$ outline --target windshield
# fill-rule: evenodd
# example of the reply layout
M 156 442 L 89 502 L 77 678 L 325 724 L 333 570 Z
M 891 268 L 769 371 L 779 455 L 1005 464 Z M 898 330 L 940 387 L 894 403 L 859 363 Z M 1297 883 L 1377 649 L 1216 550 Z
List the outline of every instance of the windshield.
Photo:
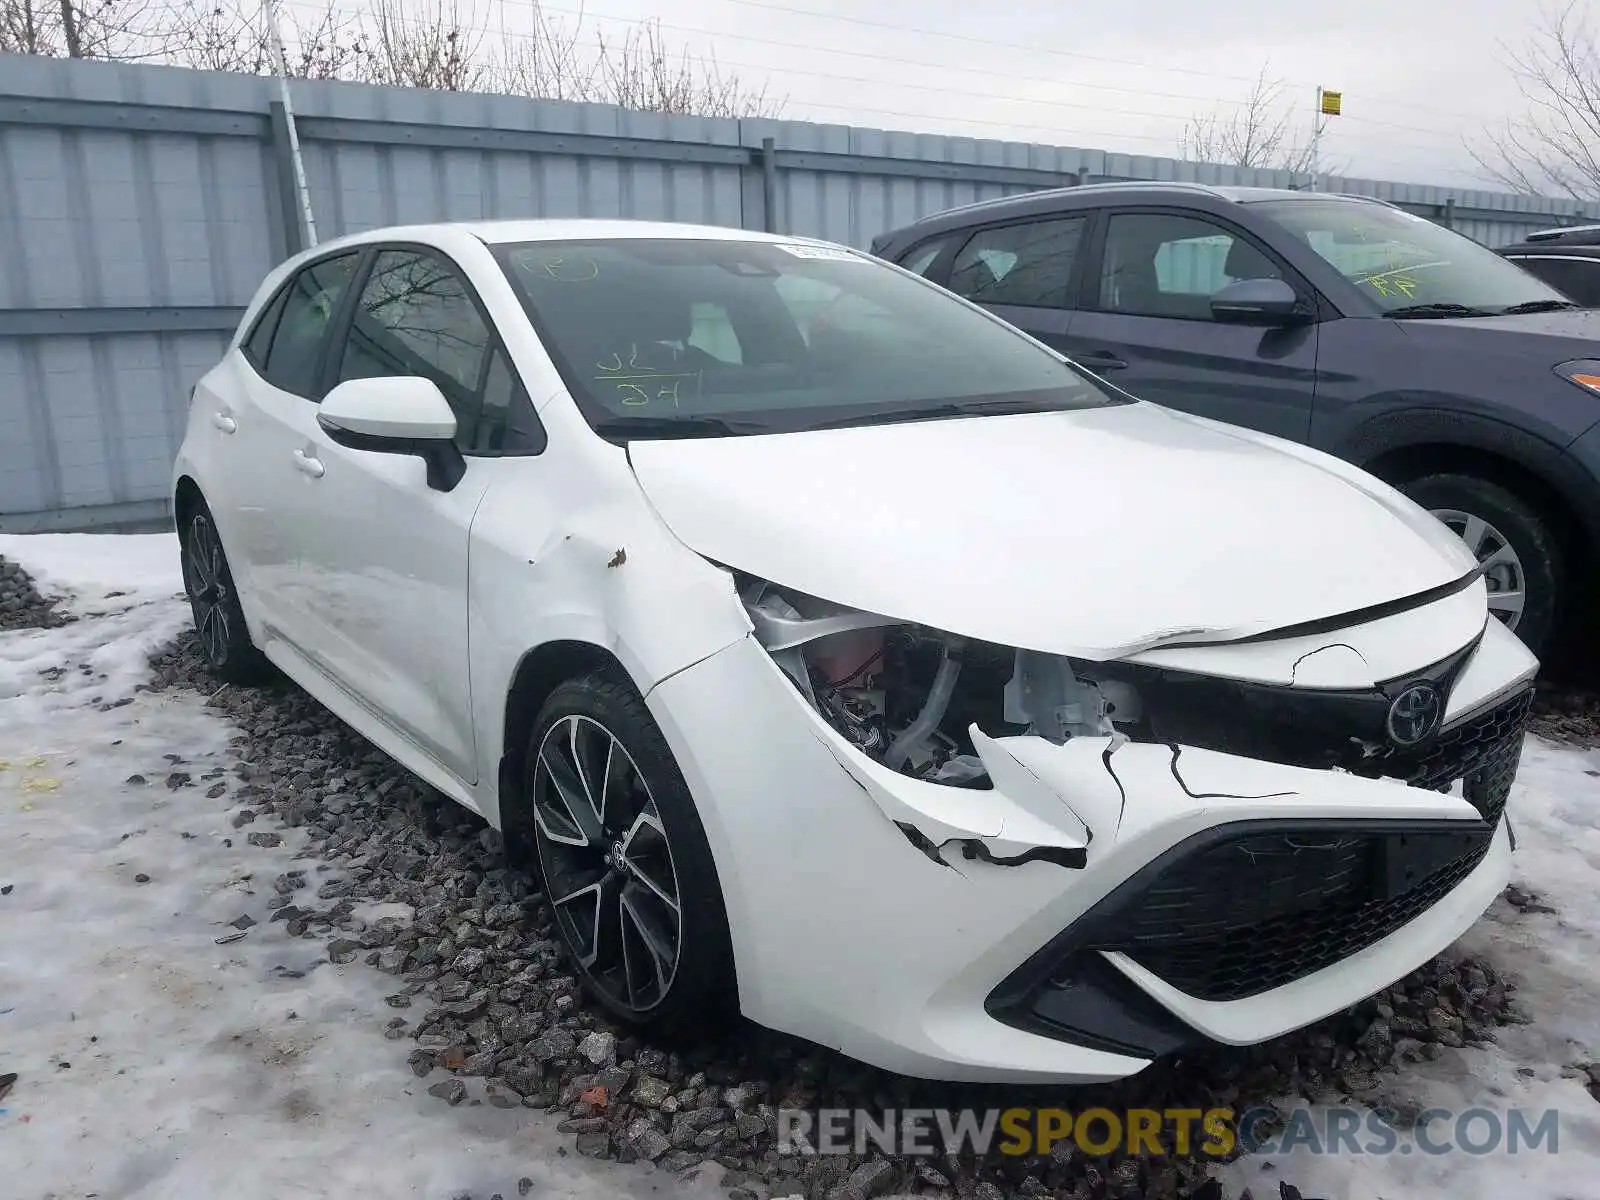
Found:
M 1491 315 L 1527 305 L 1566 307 L 1566 298 L 1521 268 L 1475 242 L 1419 216 L 1379 204 L 1360 201 L 1307 199 L 1262 202 L 1252 207 L 1295 235 L 1388 313 L 1429 315 L 1429 306 L 1466 309 L 1458 313 L 1442 311 L 1437 315 Z
M 773 432 L 908 419 L 1096 407 L 1121 401 L 997 320 L 965 306 L 945 291 L 863 255 L 829 247 L 738 240 L 612 239 L 511 244 L 494 248 L 568 388 L 591 424 L 607 437 L 680 437 Z

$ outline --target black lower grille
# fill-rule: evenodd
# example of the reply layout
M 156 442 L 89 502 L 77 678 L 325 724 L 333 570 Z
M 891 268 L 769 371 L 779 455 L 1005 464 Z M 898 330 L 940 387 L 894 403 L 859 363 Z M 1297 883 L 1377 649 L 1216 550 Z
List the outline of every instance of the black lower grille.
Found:
M 1535 697 L 1531 687 L 1477 717 L 1444 730 L 1424 752 L 1410 761 L 1392 757 L 1381 764 L 1382 773 L 1405 779 L 1410 785 L 1435 790 L 1446 790 L 1457 780 L 1463 780 L 1465 796 L 1492 825 L 1502 814 L 1519 765 L 1523 738 Z
M 1413 763 L 1383 762 L 1381 770 L 1412 785 L 1443 790 L 1462 779 L 1466 797 L 1486 819 L 1482 825 L 1336 832 L 1337 822 L 1285 832 L 1241 835 L 1211 844 L 1168 865 L 1130 901 L 1119 904 L 1116 919 L 1100 922 L 1090 948 L 1122 952 L 1182 992 L 1205 1000 L 1237 1000 L 1268 991 L 1325 968 L 1378 941 L 1420 915 L 1458 885 L 1477 866 L 1489 848 L 1515 776 L 1532 699 L 1530 690 L 1442 733 Z

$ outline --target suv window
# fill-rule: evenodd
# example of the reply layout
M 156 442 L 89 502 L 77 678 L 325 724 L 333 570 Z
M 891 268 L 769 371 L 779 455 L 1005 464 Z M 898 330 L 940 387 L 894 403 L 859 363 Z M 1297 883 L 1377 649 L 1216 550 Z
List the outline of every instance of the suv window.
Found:
M 1202 218 L 1172 214 L 1123 213 L 1112 216 L 1107 228 L 1098 299 L 1102 309 L 1133 315 L 1204 320 L 1212 320 L 1209 299 L 1229 284 L 1245 279 L 1281 278 L 1282 272 L 1261 250 L 1232 232 Z
M 944 235 L 919 244 L 898 264 L 903 268 L 914 273 L 925 276 L 942 253 L 954 238 L 949 235 Z
M 1067 295 L 1085 220 L 1078 217 L 1008 225 L 982 230 L 973 235 L 956 256 L 950 272 L 949 289 L 976 303 L 1033 307 L 1067 307 Z
M 361 252 L 351 251 L 312 263 L 300 271 L 286 288 L 281 309 L 261 373 L 275 387 L 306 398 L 316 399 L 321 358 L 333 319 L 353 276 Z
M 338 380 L 393 376 L 417 376 L 433 380 L 447 399 L 457 419 L 457 444 L 466 453 L 497 453 L 506 449 L 507 420 L 521 407 L 520 386 L 458 269 L 439 255 L 417 250 L 389 249 L 378 254 L 359 298 L 338 371 Z
M 1547 256 L 1518 256 L 1506 256 L 1513 262 L 1529 271 L 1583 307 L 1600 307 L 1600 259 Z
M 1339 272 L 1380 310 L 1403 318 L 1447 315 L 1467 317 L 1492 315 L 1527 304 L 1546 304 L 1564 297 L 1534 275 L 1478 243 L 1419 216 L 1374 201 L 1308 195 L 1302 199 L 1268 201 L 1251 205 L 1254 215 L 1275 222 Z

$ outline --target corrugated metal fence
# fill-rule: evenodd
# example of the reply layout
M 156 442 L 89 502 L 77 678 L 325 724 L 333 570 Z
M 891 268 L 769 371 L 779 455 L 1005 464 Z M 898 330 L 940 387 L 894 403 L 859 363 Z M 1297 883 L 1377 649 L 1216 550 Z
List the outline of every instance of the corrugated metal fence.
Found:
M 169 467 L 180 439 L 188 387 L 215 361 L 260 277 L 302 243 L 286 124 L 272 80 L 145 66 L 0 56 L 0 530 L 84 528 L 163 518 Z M 1288 186 L 1289 175 L 1090 150 L 776 121 L 669 117 L 590 105 L 321 83 L 296 85 L 294 101 L 318 234 L 323 238 L 391 223 L 448 219 L 581 216 L 683 220 L 819 236 L 865 248 L 874 235 L 943 208 L 1019 191 L 1095 180 L 1148 179 Z M 1597 217 L 1570 202 L 1338 178 L 1327 189 L 1381 196 L 1494 245 L 1539 226 Z

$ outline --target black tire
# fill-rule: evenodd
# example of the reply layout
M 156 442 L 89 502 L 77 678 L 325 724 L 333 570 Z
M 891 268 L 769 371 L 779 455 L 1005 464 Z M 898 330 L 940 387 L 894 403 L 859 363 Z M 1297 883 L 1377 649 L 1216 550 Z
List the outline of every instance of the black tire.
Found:
M 510 821 L 522 831 L 514 842 L 533 847 L 531 858 L 563 948 L 588 995 L 619 1021 L 676 1035 L 706 1032 L 737 1013 L 737 987 L 725 908 L 711 851 L 689 789 L 663 736 L 636 690 L 626 681 L 604 672 L 565 681 L 554 689 L 532 723 L 515 802 L 522 809 Z M 574 728 L 589 778 L 603 778 L 609 786 L 598 806 L 585 813 L 567 804 L 555 782 L 558 770 L 569 786 L 586 787 L 586 781 L 565 770 Z M 677 898 L 677 949 L 666 984 L 651 990 L 650 977 L 660 984 L 664 957 L 650 952 L 671 924 L 667 892 Z M 614 741 L 627 761 L 611 757 L 612 767 L 597 766 L 602 733 Z M 552 830 L 585 838 L 584 848 L 551 837 Z M 601 837 L 579 827 L 582 821 L 599 821 Z M 652 807 L 663 838 L 649 824 Z M 556 803 L 577 816 L 566 822 Z
M 270 663 L 251 640 L 222 543 L 209 509 L 201 501 L 188 513 L 179 532 L 185 590 L 190 603 L 201 652 L 211 670 L 226 683 L 241 685 L 265 682 L 273 676 Z
M 1467 475 L 1441 473 L 1423 476 L 1401 484 L 1400 489 L 1415 502 L 1437 515 L 1443 512 L 1463 513 L 1485 522 L 1504 539 L 1520 565 L 1521 585 L 1525 598 L 1520 616 L 1513 622 L 1507 622 L 1535 655 L 1548 646 L 1563 604 L 1566 573 L 1560 541 L 1548 520 L 1534 507 L 1500 484 Z M 1509 571 L 1489 580 L 1492 592 L 1498 583 L 1514 584 Z M 1484 549 L 1492 549 L 1497 540 L 1490 538 Z

